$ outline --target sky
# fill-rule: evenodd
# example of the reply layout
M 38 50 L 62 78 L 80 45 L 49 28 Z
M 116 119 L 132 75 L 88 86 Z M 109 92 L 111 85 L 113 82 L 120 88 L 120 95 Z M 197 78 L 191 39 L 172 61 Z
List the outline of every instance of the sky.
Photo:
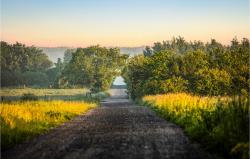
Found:
M 65 46 L 72 47 L 84 47 L 99 44 L 103 46 L 111 46 L 130 47 L 150 45 L 158 41 L 169 40 L 173 37 L 180 36 L 184 37 L 187 41 L 200 40 L 204 42 L 210 41 L 212 37 L 224 44 L 229 44 L 231 40 L 235 37 L 239 39 L 245 37 L 249 38 L 250 33 L 249 0 L 0 0 L 1 2 L 1 40 L 11 43 L 19 42 L 30 45 L 45 47 Z

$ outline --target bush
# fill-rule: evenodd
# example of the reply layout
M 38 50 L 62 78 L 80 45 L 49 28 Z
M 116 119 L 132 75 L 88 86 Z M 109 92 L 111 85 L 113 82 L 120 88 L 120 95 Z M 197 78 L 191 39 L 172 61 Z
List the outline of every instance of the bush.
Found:
M 38 85 L 41 86 L 48 86 L 49 82 L 48 84 L 48 77 L 45 73 L 39 72 L 33 72 L 27 71 L 29 72 L 25 72 L 22 74 L 23 84 L 24 84 L 28 86 Z
M 17 72 L 19 71 L 13 72 L 4 70 L 2 71 L 1 72 L 1 86 L 24 86 L 22 85 L 31 86 L 39 86 L 41 87 L 48 86 L 48 77 L 45 73 L 39 72 L 33 72 L 29 71 L 25 72 Z
M 217 69 L 202 69 L 195 73 L 194 88 L 194 92 L 205 95 L 221 95 L 229 93 L 230 88 L 231 84 L 231 78 L 229 74 L 226 71 Z
M 168 79 L 162 84 L 160 89 L 162 89 L 164 93 L 173 92 L 183 92 L 187 90 L 187 87 L 188 81 L 183 79 L 184 78 L 178 77 L 173 76 L 172 78 Z
M 33 101 L 38 100 L 38 96 L 35 95 L 31 93 L 26 93 L 22 95 L 20 99 L 24 101 Z

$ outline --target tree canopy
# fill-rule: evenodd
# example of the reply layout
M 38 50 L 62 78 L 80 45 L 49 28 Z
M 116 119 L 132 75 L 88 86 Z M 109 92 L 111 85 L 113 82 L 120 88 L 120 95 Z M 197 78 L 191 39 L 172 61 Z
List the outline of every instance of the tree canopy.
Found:
M 151 47 L 147 46 L 144 51 L 144 55 L 140 55 L 129 59 L 126 67 L 123 71 L 123 75 L 128 86 L 130 96 L 134 99 L 149 94 L 154 94 L 172 92 L 189 92 L 201 95 L 222 95 L 239 94 L 244 92 L 248 92 L 250 84 L 249 75 L 250 66 L 249 65 L 249 40 L 244 37 L 240 43 L 235 37 L 232 41 L 230 46 L 225 46 L 221 44 L 214 39 L 212 39 L 210 43 L 204 44 L 201 41 L 187 42 L 181 37 L 174 38 L 170 41 L 157 42 Z
M 43 51 L 35 47 L 31 46 L 32 47 L 27 47 L 24 45 L 18 42 L 12 45 L 2 41 L 1 42 L 1 86 L 6 86 L 29 85 L 34 85 L 39 84 L 46 85 L 48 82 L 46 71 L 52 66 L 52 62 L 49 60 L 47 55 L 43 53 Z
M 128 56 L 120 54 L 120 50 L 117 48 L 108 48 L 98 46 L 93 46 L 85 48 L 80 48 L 76 49 L 76 51 L 71 54 L 72 58 L 65 66 L 62 72 L 61 76 L 59 80 L 60 86 L 84 86 L 89 88 L 93 91 L 99 91 L 106 90 L 110 87 L 115 76 L 117 76 L 124 65 Z M 64 54 L 69 58 L 69 53 Z

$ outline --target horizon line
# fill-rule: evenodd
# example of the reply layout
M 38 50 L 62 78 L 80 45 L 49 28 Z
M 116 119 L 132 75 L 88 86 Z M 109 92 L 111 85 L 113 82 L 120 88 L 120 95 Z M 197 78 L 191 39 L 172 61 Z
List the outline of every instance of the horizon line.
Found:
M 149 45 L 145 44 L 134 46 L 116 46 L 108 45 L 110 46 L 103 45 L 96 43 L 98 44 L 92 44 L 85 46 L 69 46 L 65 45 L 49 46 L 42 45 L 32 44 L 27 43 L 18 41 L 12 42 L 5 40 L 1 39 L 1 41 L 7 42 L 7 43 L 12 45 L 18 43 L 24 44 L 24 45 L 29 47 L 33 46 L 39 48 L 84 48 L 94 46 L 98 46 L 98 45 L 103 47 L 110 48 L 136 48 L 150 46 L 151 48 L 154 44 L 155 43 L 159 42 L 161 43 L 165 41 L 170 41 L 174 38 L 178 38 L 179 37 L 184 38 L 185 42 L 189 42 L 187 43 L 194 42 L 202 42 L 204 44 L 210 43 L 211 41 L 211 40 L 215 39 L 216 41 L 217 42 L 225 46 L 226 46 L 230 45 L 232 40 L 236 38 L 240 43 L 244 38 L 245 38 L 249 40 L 249 37 L 245 37 L 239 38 L 236 36 L 235 36 L 228 41 L 229 42 L 224 43 L 219 41 L 214 38 L 210 38 L 210 40 L 205 42 L 201 40 L 186 40 L 185 37 L 179 36 L 174 36 L 170 39 L 166 40 L 159 40 L 154 42 Z

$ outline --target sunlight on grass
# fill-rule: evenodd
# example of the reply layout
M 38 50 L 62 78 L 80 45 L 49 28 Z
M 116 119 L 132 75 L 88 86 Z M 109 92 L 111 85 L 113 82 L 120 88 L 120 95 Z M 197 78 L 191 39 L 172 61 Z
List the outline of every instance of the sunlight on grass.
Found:
M 4 148 L 15 144 L 35 135 L 45 132 L 49 129 L 58 125 L 70 119 L 75 116 L 86 112 L 90 109 L 96 107 L 96 104 L 90 103 L 81 102 L 53 101 L 28 101 L 26 102 L 18 102 L 2 103 L 0 107 L 0 111 L 1 113 L 0 117 L 1 123 L 1 140 L 2 138 L 1 144 L 2 148 Z
M 249 109 L 249 98 L 243 97 L 236 97 L 232 98 L 226 97 L 221 98 L 217 97 L 207 97 L 195 96 L 184 93 L 169 93 L 171 94 L 155 95 L 150 95 L 143 97 L 142 104 L 150 107 L 158 113 L 164 118 L 177 124 L 184 128 L 185 132 L 192 138 L 201 143 L 204 147 L 206 149 L 212 152 L 216 152 L 220 155 L 228 158 L 229 155 L 236 156 L 247 156 L 249 147 L 241 145 L 248 145 L 249 125 L 249 117 L 248 113 Z

